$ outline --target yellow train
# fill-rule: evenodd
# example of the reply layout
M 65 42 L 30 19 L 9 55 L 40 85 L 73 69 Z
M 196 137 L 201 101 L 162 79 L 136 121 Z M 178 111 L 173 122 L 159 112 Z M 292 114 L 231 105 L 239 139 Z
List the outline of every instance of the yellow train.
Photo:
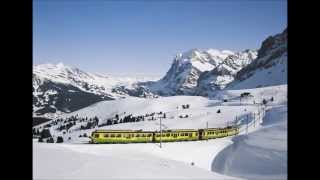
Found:
M 93 132 L 90 138 L 91 139 L 90 143 L 100 144 L 105 143 L 112 143 L 110 144 L 119 143 L 144 143 L 161 142 L 159 141 L 166 142 L 189 141 L 204 140 L 218 138 L 235 135 L 239 133 L 239 127 L 229 127 L 223 128 L 219 128 L 197 129 L 187 129 L 165 130 L 161 132 L 159 131 L 153 131 L 131 130 L 97 130 Z

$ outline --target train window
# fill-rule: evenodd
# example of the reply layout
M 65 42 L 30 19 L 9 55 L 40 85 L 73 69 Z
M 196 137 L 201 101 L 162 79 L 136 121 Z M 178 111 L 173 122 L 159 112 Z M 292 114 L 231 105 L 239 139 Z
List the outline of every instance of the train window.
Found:
M 170 136 L 169 132 L 167 135 L 166 133 L 166 137 L 169 137 Z
M 95 138 L 99 138 L 99 134 L 95 134 L 94 136 Z
M 116 136 L 113 134 L 110 135 L 111 139 L 112 138 Z
M 196 136 L 198 136 L 198 133 L 195 133 Z
M 189 133 L 189 137 L 193 136 L 192 135 L 192 133 Z
M 145 137 L 145 134 L 142 134 L 142 137 Z
M 136 137 L 140 137 L 140 134 L 136 134 Z
M 117 137 L 121 137 L 121 134 L 118 134 Z
M 108 138 L 109 136 L 109 134 L 104 134 L 104 137 Z
M 151 137 L 151 134 L 148 134 L 148 137 Z

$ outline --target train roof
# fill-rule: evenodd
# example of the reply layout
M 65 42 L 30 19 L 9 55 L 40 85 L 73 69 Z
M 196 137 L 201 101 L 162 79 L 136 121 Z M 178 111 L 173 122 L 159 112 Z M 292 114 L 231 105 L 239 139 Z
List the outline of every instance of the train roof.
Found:
M 153 133 L 153 132 L 157 133 L 161 132 L 159 130 L 153 131 L 145 131 L 141 129 L 142 130 L 119 130 L 103 129 L 99 129 L 92 132 L 95 133 L 140 133 Z M 170 129 L 168 130 L 162 130 L 163 133 L 170 132 L 194 132 L 199 130 L 197 129 Z M 229 126 L 231 127 L 219 128 L 204 128 L 201 130 L 221 130 L 231 128 L 236 128 Z
M 135 133 L 139 132 L 144 133 L 150 133 L 154 131 L 150 131 L 136 130 L 110 130 L 102 129 L 100 130 L 96 130 L 92 132 L 95 133 L 121 133 L 128 132 Z
M 193 131 L 199 131 L 196 129 L 172 129 L 168 130 L 163 130 L 163 132 L 178 132 L 176 131 L 181 132 L 185 132 L 190 131 L 188 132 Z

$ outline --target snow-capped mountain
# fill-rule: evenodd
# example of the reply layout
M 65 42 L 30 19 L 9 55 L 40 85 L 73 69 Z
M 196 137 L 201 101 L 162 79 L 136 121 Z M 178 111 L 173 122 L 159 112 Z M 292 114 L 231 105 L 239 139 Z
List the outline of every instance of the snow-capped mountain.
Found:
M 72 112 L 100 101 L 105 100 L 109 100 L 132 96 L 137 97 L 154 97 L 163 96 L 186 95 L 214 96 L 219 90 L 226 89 L 241 89 L 283 84 L 287 84 L 287 29 L 280 34 L 268 37 L 263 43 L 259 50 L 246 50 L 239 52 L 234 52 L 227 50 L 206 49 L 206 50 L 192 49 L 186 52 L 177 54 L 169 70 L 163 78 L 155 77 L 119 77 L 88 73 L 76 68 L 66 66 L 61 63 L 55 65 L 49 64 L 35 65 L 33 72 L 33 101 L 34 115 L 53 114 Z
M 234 79 L 229 77 L 224 77 L 225 74 L 229 74 L 231 76 L 235 75 L 235 73 L 245 66 L 249 64 L 256 56 L 256 51 L 252 50 L 248 50 L 241 52 L 234 52 L 227 50 L 222 50 L 210 49 L 202 51 L 198 49 L 192 49 L 184 53 L 178 53 L 174 59 L 170 69 L 162 79 L 155 83 L 148 85 L 152 92 L 157 93 L 161 95 L 188 95 L 201 94 L 201 91 L 198 90 L 202 88 L 202 85 L 199 85 L 199 80 L 201 74 L 205 80 L 201 80 L 200 82 L 207 86 L 206 81 L 208 81 L 205 74 L 209 74 L 207 73 L 210 72 L 225 80 L 216 80 L 216 84 L 219 86 L 223 86 L 225 82 L 229 82 Z
M 214 93 L 218 90 L 220 90 L 226 87 L 229 83 L 233 81 L 237 72 L 251 63 L 257 56 L 257 51 L 248 49 L 241 52 L 238 52 L 228 56 L 218 65 L 213 69 L 211 71 L 207 71 L 201 74 L 198 80 L 196 94 L 198 95 L 207 96 L 210 94 Z
M 76 68 L 67 66 L 61 63 L 56 65 L 50 64 L 43 64 L 34 66 L 33 71 L 33 107 L 34 115 L 37 116 L 51 113 L 55 114 L 71 112 L 103 100 L 110 100 L 128 96 L 128 94 L 120 94 L 113 90 L 116 87 L 123 86 L 130 87 L 139 81 L 144 81 L 158 78 L 150 77 L 151 78 L 143 77 L 119 77 L 88 73 Z
M 247 66 L 242 69 L 237 73 L 234 81 L 230 84 L 228 88 L 231 89 L 254 88 L 259 87 L 270 86 L 283 84 L 287 84 L 287 28 L 283 32 L 274 36 L 271 36 L 264 40 L 258 52 L 258 57 Z

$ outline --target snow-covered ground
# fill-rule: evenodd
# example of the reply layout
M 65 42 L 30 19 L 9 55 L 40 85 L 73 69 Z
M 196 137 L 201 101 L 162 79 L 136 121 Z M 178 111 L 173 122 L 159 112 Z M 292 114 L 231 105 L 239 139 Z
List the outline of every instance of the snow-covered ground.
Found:
M 287 89 L 286 85 L 252 89 L 222 91 L 214 100 L 195 96 L 178 96 L 153 99 L 128 98 L 105 102 L 101 102 L 75 112 L 69 115 L 89 116 L 97 115 L 101 120 L 124 112 L 139 115 L 158 111 L 166 112 L 168 118 L 163 119 L 164 128 L 172 129 L 181 128 L 205 128 L 208 121 L 209 127 L 223 127 L 237 119 L 242 131 L 239 136 L 203 141 L 163 143 L 161 149 L 157 143 L 123 144 L 106 144 L 98 145 L 84 144 L 89 139 L 77 137 L 85 132 L 89 134 L 93 130 L 75 131 L 63 137 L 72 136 L 72 140 L 62 144 L 51 144 L 34 142 L 34 164 L 34 179 L 59 179 L 63 178 L 84 179 L 117 179 L 121 178 L 146 179 L 237 179 L 233 176 L 252 179 L 268 179 L 272 178 L 285 179 L 286 173 L 286 155 L 287 151 L 286 136 L 281 136 L 287 132 L 286 125 Z M 108 129 L 144 129 L 159 130 L 159 120 L 153 121 L 143 121 L 135 123 L 125 123 L 102 127 Z M 265 113 L 259 104 L 264 97 L 268 101 L 271 97 L 275 98 L 273 102 L 269 102 Z M 254 96 L 250 98 L 243 98 L 240 105 L 239 95 L 244 92 L 249 92 Z M 182 104 L 190 104 L 190 109 L 181 109 Z M 177 115 L 183 115 L 190 114 L 190 118 L 177 118 Z M 249 123 L 248 130 L 249 136 L 246 136 L 246 123 Z M 222 99 L 228 99 L 228 102 L 221 102 Z M 57 132 L 52 133 L 56 136 L 61 134 Z M 216 113 L 219 108 L 222 113 Z M 176 109 L 178 105 L 180 109 Z
M 232 139 L 233 144 L 229 146 L 219 153 L 212 164 L 212 170 L 223 174 L 255 180 L 258 179 L 287 179 L 287 106 L 270 107 L 267 111 L 262 124 L 262 128 L 255 132 L 245 135 L 238 136 Z
M 204 166 L 208 168 L 215 153 L 221 149 L 219 147 L 227 145 L 230 141 L 220 141 L 218 142 L 211 141 L 207 142 L 196 142 L 188 143 L 184 142 L 174 143 L 164 143 L 162 148 L 160 149 L 158 144 L 148 143 L 150 144 L 124 144 L 102 145 L 72 144 L 60 144 L 34 143 L 34 164 L 33 173 L 35 179 L 60 179 L 64 178 L 81 179 L 120 179 L 124 178 L 129 179 L 203 179 L 237 179 L 215 173 L 207 169 L 198 166 Z M 190 164 L 194 162 L 193 166 Z

